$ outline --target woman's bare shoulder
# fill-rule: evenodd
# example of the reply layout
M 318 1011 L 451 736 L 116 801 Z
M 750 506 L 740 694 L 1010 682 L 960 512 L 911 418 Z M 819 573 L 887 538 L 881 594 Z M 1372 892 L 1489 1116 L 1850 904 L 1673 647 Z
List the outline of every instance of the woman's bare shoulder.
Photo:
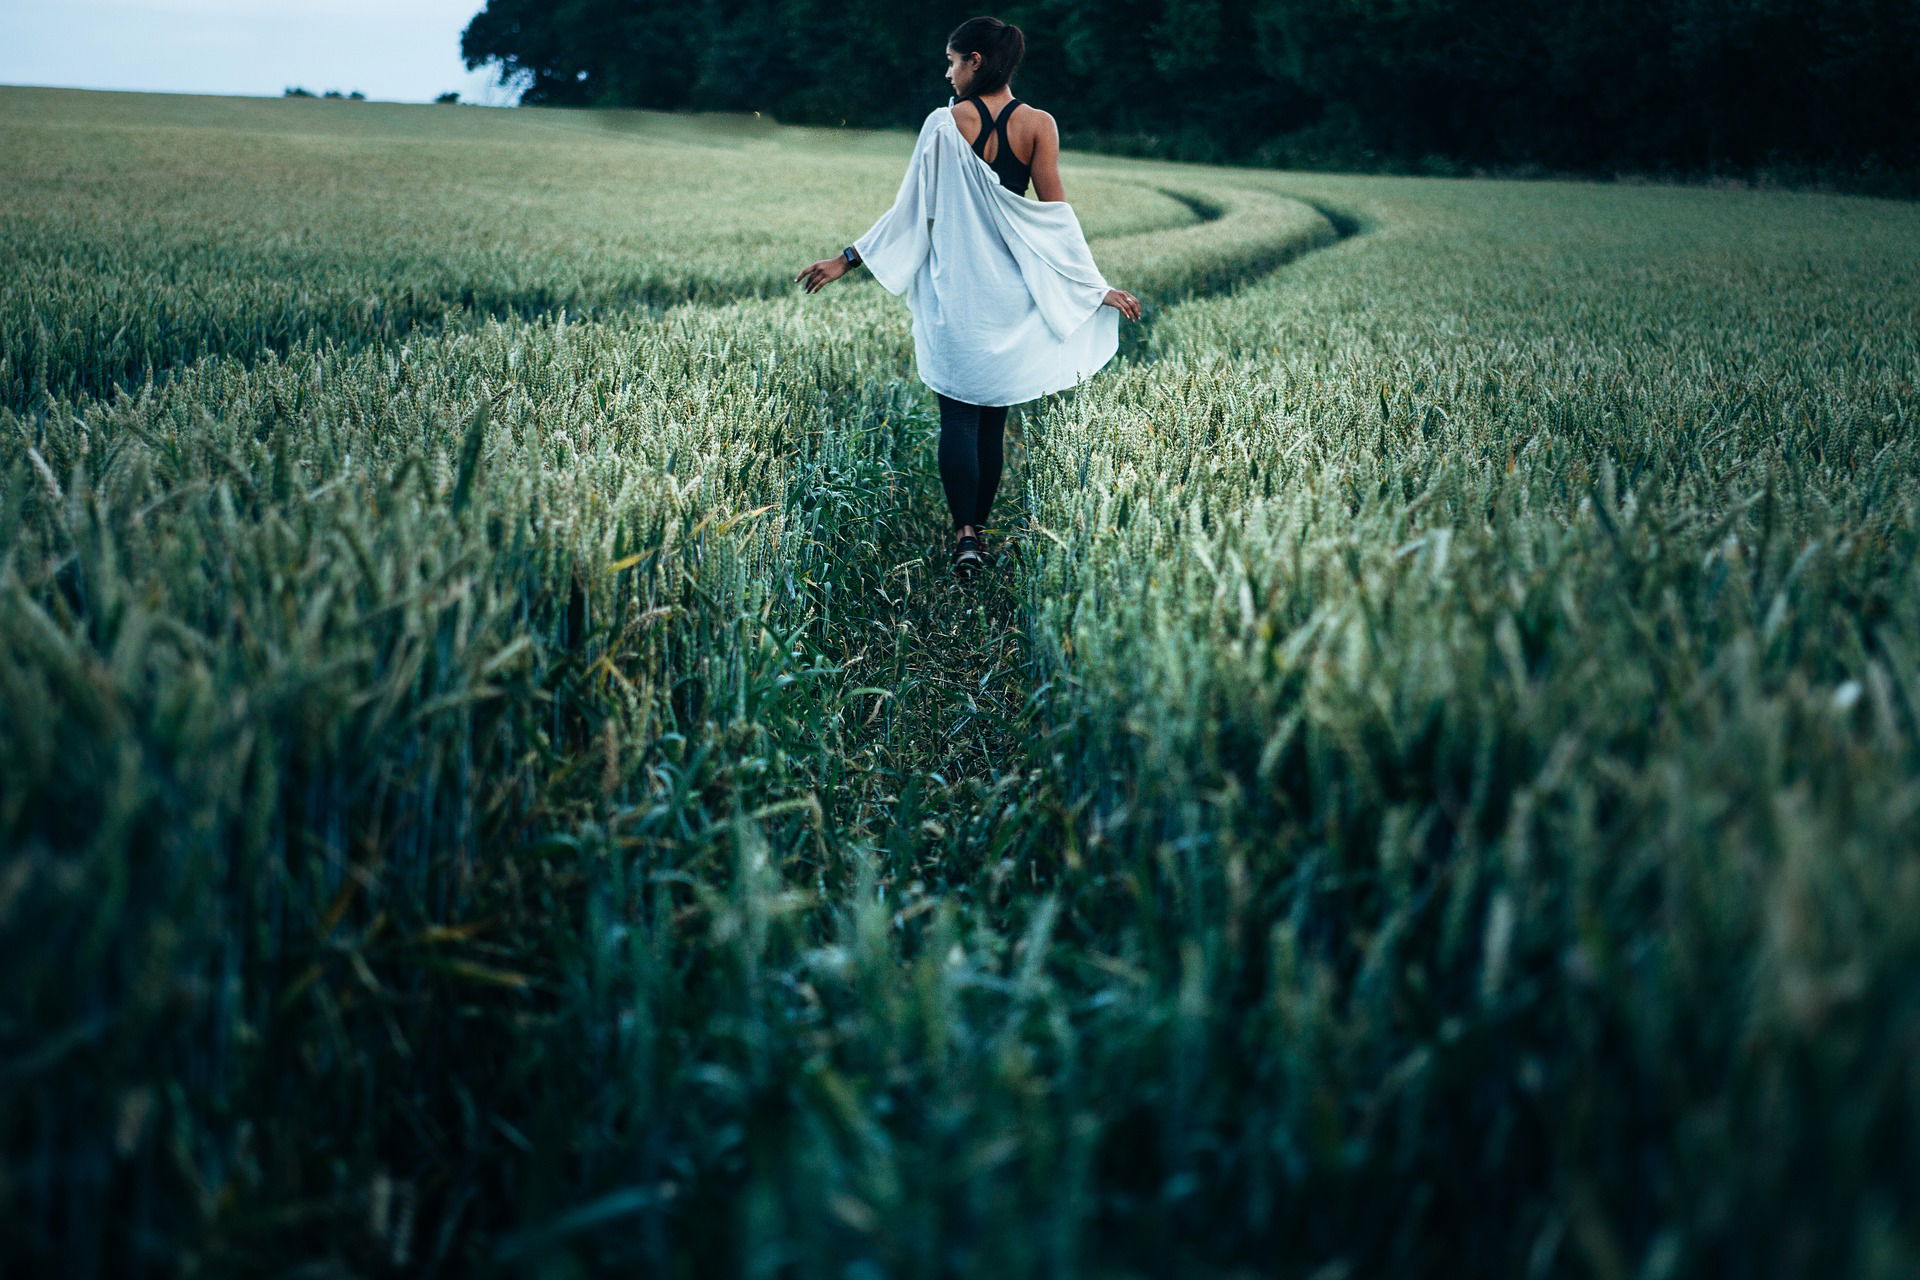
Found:
M 1033 106 L 1023 100 L 1022 104 L 1027 110 L 1031 117 L 1027 123 L 1028 129 L 1033 131 L 1037 136 L 1058 135 L 1058 126 L 1054 116 L 1045 110 Z

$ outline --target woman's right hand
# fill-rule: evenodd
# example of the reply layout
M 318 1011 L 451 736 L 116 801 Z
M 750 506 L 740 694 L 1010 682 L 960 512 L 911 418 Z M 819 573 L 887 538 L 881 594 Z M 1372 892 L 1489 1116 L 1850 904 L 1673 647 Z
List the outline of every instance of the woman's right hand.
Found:
M 1128 319 L 1137 322 L 1141 314 L 1140 304 L 1135 296 L 1125 291 L 1110 288 L 1101 305 L 1112 306 Z
M 844 256 L 837 256 L 812 263 L 795 277 L 795 281 L 803 283 L 806 293 L 816 292 L 828 283 L 845 275 L 850 268 Z

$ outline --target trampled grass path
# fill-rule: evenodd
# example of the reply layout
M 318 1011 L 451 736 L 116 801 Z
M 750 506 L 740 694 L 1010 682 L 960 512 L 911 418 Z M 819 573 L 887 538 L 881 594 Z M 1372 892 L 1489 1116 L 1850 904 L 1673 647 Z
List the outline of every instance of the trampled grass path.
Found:
M 1026 436 L 1042 401 L 1018 408 L 1008 417 L 1007 464 L 987 535 L 989 567 L 972 581 L 959 580 L 950 567 L 949 519 L 937 465 L 938 420 L 930 393 L 915 383 L 918 411 L 897 424 L 868 423 L 869 430 L 894 429 L 895 449 L 874 455 L 880 472 L 848 487 L 855 500 L 846 518 L 874 532 L 858 544 L 861 563 L 844 571 L 844 580 L 869 584 L 866 595 L 837 634 L 843 644 L 822 658 L 840 672 L 840 689 L 884 688 L 886 692 L 865 695 L 867 714 L 847 754 L 860 759 L 858 819 L 841 834 L 870 842 L 934 873 L 934 863 L 953 858 L 972 864 L 1004 856 L 1021 843 L 1056 839 L 1062 801 L 1036 748 L 1045 732 L 1035 719 L 1039 709 L 1019 578 L 1035 539 L 1047 535 L 1033 523 L 1024 493 Z M 1245 238 L 1240 256 L 1217 256 L 1185 278 L 1159 277 L 1158 296 L 1136 324 L 1123 323 L 1121 351 L 1100 378 L 1122 365 L 1150 363 L 1152 327 L 1177 310 L 1272 276 L 1303 256 L 1364 233 L 1364 223 L 1340 209 L 1260 192 L 1240 192 L 1255 199 L 1252 209 L 1309 205 L 1325 232 L 1301 234 L 1297 222 Z M 1196 240 L 1227 216 L 1219 191 L 1161 190 L 1195 210 L 1202 221 L 1184 234 Z M 1111 268 L 1108 279 L 1131 283 Z

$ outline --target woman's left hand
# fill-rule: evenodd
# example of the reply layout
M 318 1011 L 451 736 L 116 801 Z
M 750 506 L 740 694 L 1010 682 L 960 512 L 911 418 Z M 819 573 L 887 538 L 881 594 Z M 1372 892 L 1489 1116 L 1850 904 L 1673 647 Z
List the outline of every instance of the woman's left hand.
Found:
M 1128 292 L 1110 288 L 1102 302 L 1102 306 L 1112 306 L 1130 321 L 1139 321 L 1141 314 L 1140 305 L 1136 297 Z
M 843 255 L 818 261 L 811 264 L 795 277 L 796 281 L 804 284 L 806 292 L 813 293 L 846 273 L 850 266 Z

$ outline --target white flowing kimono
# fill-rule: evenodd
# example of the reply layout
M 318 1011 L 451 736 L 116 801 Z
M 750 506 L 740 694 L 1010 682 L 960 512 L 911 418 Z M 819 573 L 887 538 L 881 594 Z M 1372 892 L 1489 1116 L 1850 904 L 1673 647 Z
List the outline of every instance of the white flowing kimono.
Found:
M 919 376 L 930 388 L 953 399 L 988 406 L 1017 404 L 1076 385 L 1101 368 L 1117 352 L 1119 311 L 1101 306 L 1109 287 L 1096 265 L 1070 204 L 1030 200 L 1004 187 L 989 163 L 973 151 L 946 107 L 931 111 L 923 124 L 894 204 L 853 245 L 875 278 L 890 292 L 907 296 Z

